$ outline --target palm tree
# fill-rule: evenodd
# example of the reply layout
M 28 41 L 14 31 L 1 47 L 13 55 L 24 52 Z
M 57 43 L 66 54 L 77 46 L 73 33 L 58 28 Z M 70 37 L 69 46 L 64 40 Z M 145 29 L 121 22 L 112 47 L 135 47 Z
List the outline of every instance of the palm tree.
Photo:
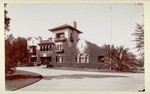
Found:
M 114 45 L 112 45 L 107 53 L 106 57 L 109 57 L 108 60 L 110 63 L 111 67 L 115 68 L 117 71 L 123 71 L 123 69 L 128 68 L 126 69 L 130 69 L 131 66 L 136 66 L 134 65 L 138 66 L 139 66 L 139 65 L 135 56 L 131 51 L 130 53 L 128 48 L 124 48 L 124 46 L 116 47 L 115 49 Z

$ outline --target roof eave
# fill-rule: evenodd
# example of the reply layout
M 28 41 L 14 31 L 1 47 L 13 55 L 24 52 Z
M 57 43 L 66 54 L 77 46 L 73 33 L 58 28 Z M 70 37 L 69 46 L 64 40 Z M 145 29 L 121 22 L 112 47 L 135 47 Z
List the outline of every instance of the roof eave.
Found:
M 67 27 L 56 28 L 48 29 L 48 31 L 54 32 L 55 31 L 64 29 L 69 28 L 75 30 L 79 33 L 84 33 L 82 32 L 77 29 L 70 26 L 65 26 Z

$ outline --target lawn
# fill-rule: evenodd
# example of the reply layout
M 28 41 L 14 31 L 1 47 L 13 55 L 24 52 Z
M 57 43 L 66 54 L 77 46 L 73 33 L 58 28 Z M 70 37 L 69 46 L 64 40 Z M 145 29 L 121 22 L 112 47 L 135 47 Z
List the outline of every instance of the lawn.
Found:
M 10 75 L 6 75 L 6 86 L 5 84 L 6 90 L 11 91 L 12 91 L 25 87 L 34 83 L 42 79 L 42 76 L 36 73 L 25 71 L 17 70 L 14 74 Z

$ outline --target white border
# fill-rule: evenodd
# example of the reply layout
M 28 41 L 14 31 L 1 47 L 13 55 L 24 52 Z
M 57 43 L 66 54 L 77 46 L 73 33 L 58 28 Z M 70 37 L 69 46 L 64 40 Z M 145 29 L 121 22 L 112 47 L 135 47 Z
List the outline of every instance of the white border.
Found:
M 150 94 L 150 58 L 150 50 L 149 52 L 150 44 L 149 38 L 150 34 L 150 1 L 148 0 L 114 0 L 0 0 L 0 62 L 0 94 L 24 94 L 34 92 L 32 93 L 41 94 L 69 94 L 67 93 L 76 94 L 113 94 L 111 93 L 118 94 Z M 145 87 L 146 91 L 144 92 L 110 92 L 97 92 L 90 91 L 92 92 L 80 91 L 46 91 L 47 92 L 41 91 L 20 91 L 5 91 L 5 78 L 4 73 L 5 67 L 4 69 L 5 63 L 5 59 L 4 50 L 5 52 L 4 45 L 4 11 L 4 3 L 144 3 L 144 28 L 145 32 L 144 34 L 145 42 L 144 47 L 145 45 L 144 51 L 145 49 Z

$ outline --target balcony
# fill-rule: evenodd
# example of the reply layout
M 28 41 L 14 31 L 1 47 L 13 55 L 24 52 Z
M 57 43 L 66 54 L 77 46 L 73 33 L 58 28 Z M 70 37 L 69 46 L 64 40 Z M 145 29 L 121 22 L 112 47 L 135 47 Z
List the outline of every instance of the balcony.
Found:
M 54 41 L 57 42 L 65 42 L 67 38 L 63 37 L 57 37 L 59 38 L 54 38 Z
M 39 54 L 40 57 L 47 57 L 52 55 L 52 51 L 40 51 Z
M 64 53 L 64 50 L 60 49 L 56 49 L 55 52 L 58 53 Z

